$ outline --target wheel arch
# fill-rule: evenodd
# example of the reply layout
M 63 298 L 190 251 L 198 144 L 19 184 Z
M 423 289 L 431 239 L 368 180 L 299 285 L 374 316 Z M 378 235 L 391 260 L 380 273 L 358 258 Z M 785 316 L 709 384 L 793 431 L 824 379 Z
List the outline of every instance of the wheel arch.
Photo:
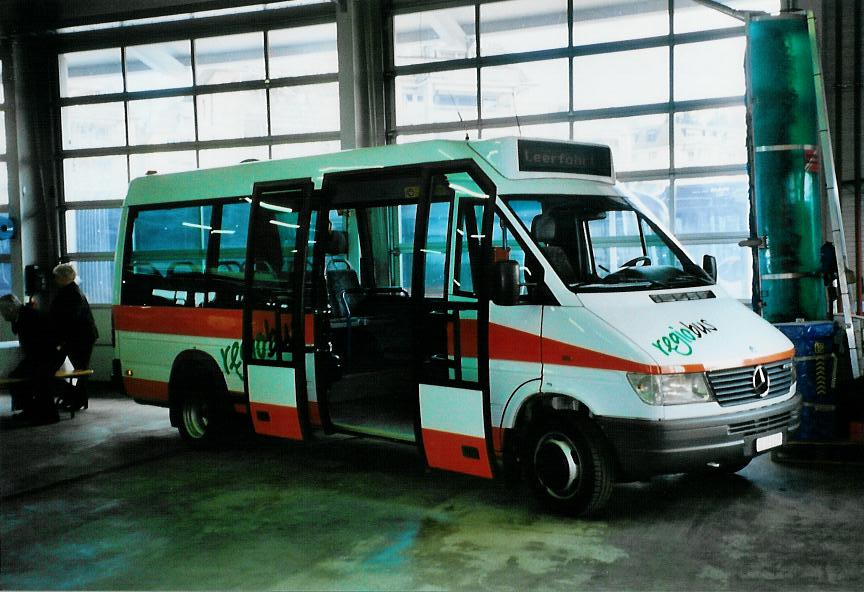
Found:
M 504 462 L 509 471 L 517 469 L 529 427 L 540 417 L 556 414 L 575 414 L 590 418 L 592 414 L 590 408 L 577 398 L 572 395 L 536 391 L 539 382 L 534 381 L 523 386 L 530 386 L 532 390 L 517 398 L 519 391 L 513 395 L 509 401 L 502 420 L 502 427 L 509 428 L 504 430 L 503 446 Z
M 192 389 L 205 390 L 209 392 L 209 396 L 216 398 L 221 397 L 227 401 L 228 388 L 224 375 L 215 359 L 207 353 L 200 350 L 186 350 L 177 355 L 172 365 L 169 380 L 169 396 L 170 422 L 173 427 L 177 427 L 179 422 L 179 403 L 184 393 Z

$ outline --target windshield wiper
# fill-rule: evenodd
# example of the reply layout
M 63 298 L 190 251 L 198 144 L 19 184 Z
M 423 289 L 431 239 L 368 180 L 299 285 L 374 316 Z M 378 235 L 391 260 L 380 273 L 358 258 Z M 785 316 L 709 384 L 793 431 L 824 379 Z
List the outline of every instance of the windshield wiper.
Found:
M 568 284 L 568 287 L 572 289 L 586 288 L 599 289 L 610 289 L 619 288 L 625 286 L 636 286 L 648 288 L 655 287 L 663 289 L 671 287 L 662 282 L 656 280 L 640 279 L 617 281 L 611 283 L 607 283 L 602 280 L 596 281 L 587 281 Z
M 684 272 L 684 275 L 680 275 L 666 280 L 671 286 L 695 282 L 699 286 L 704 286 L 713 284 L 706 278 L 700 277 L 694 274 Z

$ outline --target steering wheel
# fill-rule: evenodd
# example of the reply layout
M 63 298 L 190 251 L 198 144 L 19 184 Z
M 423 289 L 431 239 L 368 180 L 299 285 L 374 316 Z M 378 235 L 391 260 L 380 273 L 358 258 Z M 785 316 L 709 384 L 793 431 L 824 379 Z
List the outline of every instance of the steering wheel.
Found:
M 644 266 L 651 266 L 651 261 L 650 257 L 646 256 L 640 256 L 629 260 L 620 266 L 622 268 L 634 267 L 637 263 L 642 262 L 644 263 Z

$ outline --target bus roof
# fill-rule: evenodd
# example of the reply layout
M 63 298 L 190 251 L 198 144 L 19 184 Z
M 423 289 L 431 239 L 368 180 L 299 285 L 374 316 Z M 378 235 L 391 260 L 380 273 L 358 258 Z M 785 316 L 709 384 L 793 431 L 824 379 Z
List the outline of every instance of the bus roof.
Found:
M 133 179 L 129 186 L 125 205 L 139 205 L 243 196 L 251 195 L 254 183 L 287 179 L 310 178 L 319 189 L 326 174 L 338 172 L 382 168 L 441 161 L 474 160 L 495 181 L 499 194 L 561 192 L 581 194 L 613 194 L 614 175 L 609 148 L 601 145 L 511 137 L 491 140 L 471 141 L 437 140 L 343 151 L 334 153 L 279 160 L 258 161 L 223 167 L 167 174 L 155 174 Z

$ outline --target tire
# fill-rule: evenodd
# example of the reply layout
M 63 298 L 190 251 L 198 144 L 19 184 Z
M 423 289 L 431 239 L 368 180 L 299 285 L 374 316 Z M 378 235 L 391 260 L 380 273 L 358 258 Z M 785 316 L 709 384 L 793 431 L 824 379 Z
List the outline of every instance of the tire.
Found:
M 191 445 L 198 447 L 203 447 L 211 445 L 218 441 L 223 431 L 223 417 L 214 401 L 200 393 L 190 393 L 181 398 L 177 404 L 175 410 L 178 430 L 182 438 Z
M 524 454 L 526 478 L 539 502 L 547 509 L 560 514 L 589 517 L 603 509 L 610 497 L 614 478 L 614 466 L 611 453 L 601 431 L 589 419 L 576 416 L 570 417 L 552 417 L 542 419 L 530 429 Z

